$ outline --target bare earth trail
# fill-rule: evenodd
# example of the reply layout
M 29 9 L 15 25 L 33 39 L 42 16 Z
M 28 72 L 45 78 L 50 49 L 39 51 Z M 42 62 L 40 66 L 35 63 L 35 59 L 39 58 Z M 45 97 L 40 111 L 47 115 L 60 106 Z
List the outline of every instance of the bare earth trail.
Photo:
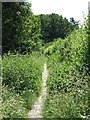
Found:
M 44 71 L 42 73 L 42 78 L 43 82 L 42 91 L 39 97 L 35 103 L 34 104 L 28 115 L 28 118 L 42 118 L 42 107 L 43 105 L 47 94 L 46 89 L 47 89 L 46 85 L 46 81 L 48 76 L 48 72 L 47 67 L 45 62 L 44 67 Z

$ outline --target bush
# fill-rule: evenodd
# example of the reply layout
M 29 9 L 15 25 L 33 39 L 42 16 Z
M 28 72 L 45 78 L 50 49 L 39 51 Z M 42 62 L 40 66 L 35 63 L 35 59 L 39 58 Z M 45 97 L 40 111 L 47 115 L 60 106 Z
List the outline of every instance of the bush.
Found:
M 63 40 L 58 38 L 56 42 L 52 43 L 52 47 L 51 45 L 45 52 L 48 56 L 48 63 L 49 75 L 47 83 L 48 87 L 48 96 L 45 102 L 45 104 L 43 110 L 43 116 L 46 117 L 51 117 L 55 118 L 57 117 L 70 118 L 81 117 L 82 115 L 85 116 L 88 114 L 88 80 L 89 76 L 88 73 L 87 56 L 88 44 L 86 31 L 85 30 L 81 28 L 82 29 L 76 30 L 69 36 Z M 51 55 L 48 55 L 48 53 L 51 53 Z
M 33 53 L 29 55 L 30 54 L 22 55 L 18 54 L 14 55 L 15 54 L 8 53 L 3 56 L 3 70 L 2 68 L 3 78 L 2 85 L 6 87 L 6 85 L 8 89 L 3 89 L 3 103 L 4 109 L 3 107 L 2 113 L 4 117 L 23 117 L 25 112 L 24 111 L 31 109 L 31 107 L 34 102 L 39 95 L 41 91 L 42 87 L 42 77 L 43 65 L 45 61 L 43 54 L 41 57 L 39 53 Z M 16 110 L 17 108 L 21 110 L 22 111 L 20 112 L 19 110 L 19 112 Z M 12 102 L 12 107 L 10 107 L 10 106 Z M 22 105 L 25 104 L 25 105 L 23 108 Z M 21 102 L 25 102 L 23 103 L 21 105 Z M 24 113 L 21 113 L 22 112 L 24 112 Z M 15 105 L 15 109 L 14 107 Z M 4 99 L 5 98 L 7 99 Z M 12 111 L 14 112 L 11 112 Z
M 22 118 L 26 117 L 27 111 L 29 110 L 26 109 L 26 105 L 25 101 L 20 95 L 15 93 L 15 91 L 13 91 L 9 88 L 4 86 L 2 90 L 2 112 L 1 110 L 2 114 L 1 113 L 2 116 L 0 117 L 5 118 L 17 118 L 22 117 Z

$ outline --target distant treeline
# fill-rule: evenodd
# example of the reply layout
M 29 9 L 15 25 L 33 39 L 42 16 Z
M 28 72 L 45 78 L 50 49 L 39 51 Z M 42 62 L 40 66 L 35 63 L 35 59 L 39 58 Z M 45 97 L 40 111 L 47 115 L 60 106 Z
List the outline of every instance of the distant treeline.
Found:
M 48 14 L 44 15 L 44 14 L 39 15 L 40 17 L 41 29 L 41 33 L 43 37 L 44 42 L 47 43 L 45 42 L 49 42 L 53 41 L 53 39 L 60 37 L 60 38 L 64 38 L 71 33 L 74 29 L 78 29 L 80 27 L 78 25 L 80 24 L 76 21 L 75 21 L 73 17 L 69 19 L 71 20 L 70 21 L 65 17 L 64 19 L 62 15 L 57 15 L 59 14 L 51 13 L 53 14 Z

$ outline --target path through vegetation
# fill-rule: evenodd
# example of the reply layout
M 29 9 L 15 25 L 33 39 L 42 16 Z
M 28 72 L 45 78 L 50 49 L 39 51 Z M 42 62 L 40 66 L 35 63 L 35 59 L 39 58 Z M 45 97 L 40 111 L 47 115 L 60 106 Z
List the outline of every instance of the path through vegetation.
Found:
M 48 72 L 47 67 L 45 62 L 44 67 L 44 71 L 42 72 L 42 76 L 43 84 L 42 91 L 39 97 L 33 106 L 31 111 L 29 112 L 28 117 L 31 118 L 42 118 L 42 107 L 43 105 L 47 94 L 46 89 L 47 89 L 46 85 L 46 81 L 48 76 Z

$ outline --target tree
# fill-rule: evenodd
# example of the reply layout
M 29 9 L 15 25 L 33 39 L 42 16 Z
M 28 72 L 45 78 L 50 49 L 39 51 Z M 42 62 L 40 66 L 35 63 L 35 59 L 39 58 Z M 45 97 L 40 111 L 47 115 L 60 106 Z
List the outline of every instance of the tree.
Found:
M 3 34 L 2 38 L 3 52 L 8 52 L 8 50 L 12 51 L 16 51 L 15 50 L 21 53 L 31 52 L 33 50 L 39 49 L 42 43 L 41 36 L 40 25 L 40 21 L 39 23 L 38 17 L 34 16 L 31 10 L 31 5 L 30 3 L 22 2 L 4 2 L 2 5 L 2 34 Z
M 61 37 L 59 38 L 64 38 L 74 30 L 74 29 L 78 29 L 79 27 L 78 26 L 78 22 L 75 21 L 74 18 L 71 18 L 69 23 L 68 19 L 65 17 L 64 19 L 62 15 L 57 15 L 59 14 L 51 13 L 53 14 L 49 14 L 43 15 L 45 14 L 38 15 L 40 16 L 41 26 L 41 31 L 44 41 L 44 43 L 52 41 L 56 38 Z
M 70 27 L 72 32 L 74 29 L 78 29 L 79 28 L 78 23 L 78 21 L 75 21 L 73 17 L 71 18 L 70 19 L 71 26 Z

